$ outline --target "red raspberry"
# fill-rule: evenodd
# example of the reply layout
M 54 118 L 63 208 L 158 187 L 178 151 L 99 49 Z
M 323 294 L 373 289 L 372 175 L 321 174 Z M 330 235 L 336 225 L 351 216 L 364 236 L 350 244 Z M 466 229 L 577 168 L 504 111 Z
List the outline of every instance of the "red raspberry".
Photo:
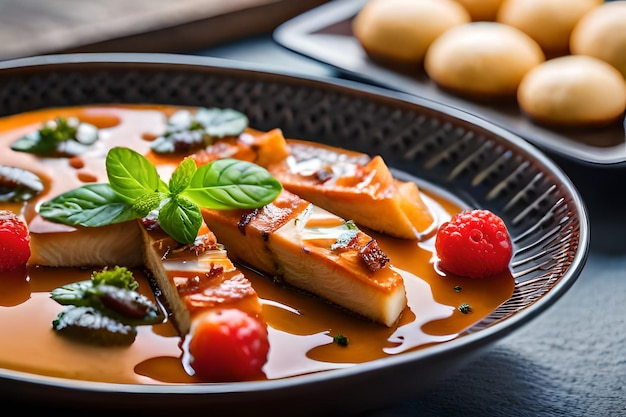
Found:
M 462 212 L 456 215 L 452 219 L 441 226 L 436 237 L 435 247 L 441 268 L 454 274 L 474 278 L 485 278 L 504 271 L 508 268 L 512 255 L 512 244 L 505 224 L 501 218 L 488 210 L 473 210 Z
M 190 332 L 188 348 L 189 364 L 200 378 L 207 381 L 216 382 L 249 380 L 262 378 L 262 368 L 266 363 L 269 350 L 269 344 L 267 326 L 257 318 L 252 317 L 243 311 L 235 309 L 220 309 L 207 311 L 194 318 Z
M 0 271 L 8 271 L 15 270 L 26 265 L 31 253 L 30 246 L 30 238 L 28 229 L 25 223 L 14 213 L 8 210 L 0 210 Z

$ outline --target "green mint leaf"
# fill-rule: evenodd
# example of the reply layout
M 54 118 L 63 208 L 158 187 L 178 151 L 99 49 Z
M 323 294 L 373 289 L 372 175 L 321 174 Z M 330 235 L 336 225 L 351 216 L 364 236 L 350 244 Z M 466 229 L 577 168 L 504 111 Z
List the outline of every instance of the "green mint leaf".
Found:
M 189 244 L 193 243 L 202 224 L 203 218 L 199 207 L 193 202 L 181 196 L 174 196 L 159 209 L 158 220 L 161 227 L 165 232 L 177 241 L 183 244 Z
M 116 192 L 127 202 L 132 204 L 139 198 L 146 194 L 150 194 L 157 191 L 164 192 L 168 191 L 167 185 L 160 178 L 155 167 L 142 155 L 132 149 L 120 147 L 115 147 L 108 152 L 105 164 L 110 186 Z
M 41 204 L 39 214 L 44 218 L 51 221 L 71 225 L 79 225 L 89 227 L 102 226 L 131 220 L 139 217 L 132 209 L 130 205 L 123 201 L 117 193 L 107 184 L 89 184 L 69 191 Z
M 214 209 L 257 208 L 271 203 L 282 190 L 282 185 L 264 168 L 250 162 L 227 158 L 213 161 L 198 168 L 188 188 L 182 193 L 201 207 Z
M 170 193 L 174 194 L 178 194 L 188 187 L 197 169 L 196 165 L 194 160 L 190 158 L 185 158 L 179 165 L 173 173 L 170 179 L 169 183 L 169 187 Z

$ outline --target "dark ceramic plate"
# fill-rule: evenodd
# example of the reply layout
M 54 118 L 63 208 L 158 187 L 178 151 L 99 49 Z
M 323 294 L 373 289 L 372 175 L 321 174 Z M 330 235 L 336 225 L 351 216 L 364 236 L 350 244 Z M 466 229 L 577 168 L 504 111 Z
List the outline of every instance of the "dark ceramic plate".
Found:
M 622 166 L 626 165 L 626 119 L 605 128 L 556 130 L 538 126 L 522 115 L 515 102 L 492 104 L 474 102 L 457 97 L 440 90 L 423 72 L 409 75 L 378 65 L 369 59 L 352 33 L 351 26 L 353 18 L 368 0 L 336 0 L 311 10 L 281 25 L 274 33 L 274 39 L 283 46 L 291 50 L 333 66 L 357 79 L 439 102 L 469 112 L 511 131 L 546 151 L 586 164 L 608 167 Z
M 263 409 L 274 415 L 294 415 L 336 412 L 351 413 L 389 404 L 419 392 L 450 371 L 455 370 L 486 347 L 526 324 L 556 302 L 574 283 L 586 262 L 589 244 L 589 227 L 586 209 L 576 189 L 560 169 L 533 146 L 513 134 L 466 113 L 412 96 L 348 81 L 332 82 L 267 71 L 205 58 L 156 55 L 97 54 L 38 57 L 0 63 L 0 116 L 47 107 L 104 103 L 147 103 L 236 108 L 249 116 L 251 126 L 266 130 L 280 126 L 286 135 L 382 155 L 392 167 L 446 191 L 470 206 L 490 209 L 502 217 L 509 226 L 516 251 L 511 266 L 517 284 L 513 296 L 486 319 L 455 340 L 348 368 L 283 379 L 254 382 L 158 386 L 94 383 L 46 377 L 0 369 L 0 396 L 14 401 L 58 407 L 158 413 L 179 413 L 202 410 L 213 415 L 248 415 Z

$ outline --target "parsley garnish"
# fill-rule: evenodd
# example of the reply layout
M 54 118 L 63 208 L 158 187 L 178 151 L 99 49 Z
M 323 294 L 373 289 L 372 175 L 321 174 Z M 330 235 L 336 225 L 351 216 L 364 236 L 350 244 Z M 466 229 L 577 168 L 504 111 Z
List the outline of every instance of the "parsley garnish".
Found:
M 347 337 L 341 334 L 338 334 L 333 337 L 334 344 L 335 343 L 339 345 L 344 347 L 348 345 L 349 341 Z

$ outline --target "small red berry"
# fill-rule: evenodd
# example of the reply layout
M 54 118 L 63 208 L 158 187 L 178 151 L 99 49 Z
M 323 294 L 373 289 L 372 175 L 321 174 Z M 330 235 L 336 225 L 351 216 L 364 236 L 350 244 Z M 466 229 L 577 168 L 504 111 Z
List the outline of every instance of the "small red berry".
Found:
M 439 259 L 439 265 L 442 269 L 457 275 L 473 278 L 485 278 L 503 272 L 508 268 L 512 255 L 512 243 L 504 221 L 489 210 L 482 210 L 465 211 L 456 215 L 448 222 L 442 224 L 436 237 L 435 246 L 437 255 Z
M 30 238 L 29 231 L 25 223 L 14 213 L 8 210 L 0 210 L 0 271 L 12 271 L 25 266 L 31 254 L 30 245 Z
M 190 340 L 187 348 L 189 356 L 189 364 L 197 376 L 204 380 L 212 382 L 239 381 L 256 379 L 262 376 L 262 368 L 266 363 L 269 350 L 268 332 L 265 323 L 240 310 L 234 309 L 220 309 L 207 311 L 194 318 L 189 336 Z

